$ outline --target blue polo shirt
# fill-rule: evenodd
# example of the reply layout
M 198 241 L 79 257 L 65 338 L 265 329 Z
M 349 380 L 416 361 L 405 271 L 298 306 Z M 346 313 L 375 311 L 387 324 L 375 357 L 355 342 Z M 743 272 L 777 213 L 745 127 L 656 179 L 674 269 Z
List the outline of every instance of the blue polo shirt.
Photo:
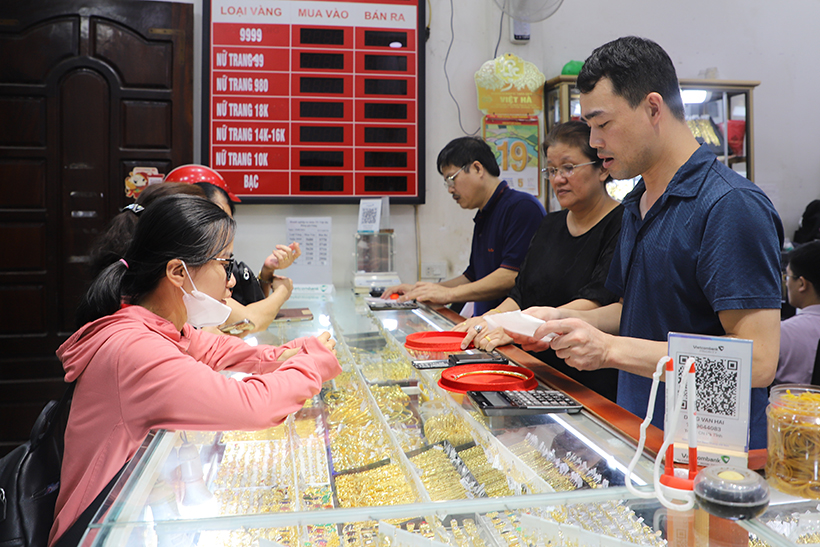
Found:
M 542 204 L 532 195 L 509 188 L 506 182 L 502 181 L 496 188 L 488 203 L 478 211 L 474 218 L 475 225 L 473 234 L 469 267 L 462 273 L 472 282 L 483 278 L 499 268 L 503 268 L 519 271 L 533 236 L 537 230 L 546 212 Z M 474 314 L 480 316 L 501 303 L 507 297 L 503 297 L 495 300 L 476 302 Z
M 780 243 L 783 237 L 781 221 L 770 200 L 757 186 L 721 163 L 706 146 L 701 146 L 677 172 L 665 191 L 642 220 L 640 210 L 640 199 L 645 190 L 643 179 L 625 199 L 621 234 L 606 284 L 607 288 L 625 299 L 620 321 L 620 335 L 665 342 L 670 331 L 717 336 L 726 334 L 716 312 L 735 309 L 777 309 L 781 308 L 780 283 Z M 651 379 L 620 371 L 617 400 L 620 406 L 641 417 L 646 415 Z M 752 389 L 750 448 L 766 447 L 766 388 Z M 662 388 L 658 393 L 652 424 L 663 429 L 664 395 Z

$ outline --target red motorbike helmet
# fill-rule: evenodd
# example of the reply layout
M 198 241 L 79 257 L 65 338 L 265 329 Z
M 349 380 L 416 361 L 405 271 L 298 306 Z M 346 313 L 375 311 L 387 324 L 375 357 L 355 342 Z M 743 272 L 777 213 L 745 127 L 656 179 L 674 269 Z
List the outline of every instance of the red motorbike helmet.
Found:
M 203 165 L 191 164 L 176 167 L 166 175 L 163 182 L 169 182 L 193 184 L 201 182 L 208 182 L 224 190 L 233 202 L 242 202 L 229 188 L 223 177 L 215 170 Z

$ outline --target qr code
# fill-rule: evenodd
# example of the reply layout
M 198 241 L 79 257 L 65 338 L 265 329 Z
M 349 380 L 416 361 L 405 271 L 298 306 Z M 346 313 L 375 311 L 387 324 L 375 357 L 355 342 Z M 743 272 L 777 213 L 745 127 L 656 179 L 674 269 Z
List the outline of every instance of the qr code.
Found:
M 378 221 L 377 216 L 380 212 L 378 209 L 370 207 L 362 208 L 361 215 L 360 224 L 365 225 L 373 225 Z
M 697 414 L 710 414 L 725 417 L 737 418 L 738 414 L 737 406 L 739 383 L 739 363 L 738 359 L 714 358 L 699 356 L 692 356 L 695 360 L 697 395 Z M 678 355 L 678 381 L 683 371 L 685 362 L 691 356 L 687 355 Z M 686 397 L 682 405 L 686 410 Z

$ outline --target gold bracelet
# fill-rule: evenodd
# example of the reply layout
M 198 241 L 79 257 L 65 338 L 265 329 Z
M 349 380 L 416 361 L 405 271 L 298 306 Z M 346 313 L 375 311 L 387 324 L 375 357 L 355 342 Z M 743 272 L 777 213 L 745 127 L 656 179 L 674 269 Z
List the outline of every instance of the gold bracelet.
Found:
M 260 283 L 261 284 L 265 284 L 269 285 L 273 283 L 273 279 L 269 280 L 265 280 L 261 278 L 262 277 L 258 275 L 257 278 Z
M 520 373 L 511 371 L 499 370 L 480 370 L 476 371 L 471 371 L 452 376 L 455 381 L 463 377 L 473 375 L 494 374 L 511 376 L 526 380 L 529 379 L 527 375 Z

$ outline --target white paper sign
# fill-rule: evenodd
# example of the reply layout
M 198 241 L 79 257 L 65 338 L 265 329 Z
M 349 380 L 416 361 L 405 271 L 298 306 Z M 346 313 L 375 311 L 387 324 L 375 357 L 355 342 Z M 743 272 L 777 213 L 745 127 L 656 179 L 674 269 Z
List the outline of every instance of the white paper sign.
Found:
M 677 379 L 676 393 L 681 381 L 686 360 L 690 357 L 695 358 L 697 406 L 696 410 L 698 465 L 726 464 L 746 467 L 749 447 L 749 431 L 751 396 L 752 341 L 721 337 L 712 337 L 670 332 L 668 344 L 669 354 L 674 360 Z M 684 405 L 675 436 L 675 461 L 688 462 L 687 439 L 689 423 L 688 410 Z
M 360 204 L 358 220 L 358 232 L 369 233 L 377 232 L 380 230 L 382 203 L 382 199 L 361 199 Z
M 287 271 L 287 276 L 294 280 L 294 284 L 332 284 L 332 263 L 331 240 L 332 221 L 331 217 L 287 217 L 286 222 L 286 241 L 299 242 L 301 249 L 301 255 Z

